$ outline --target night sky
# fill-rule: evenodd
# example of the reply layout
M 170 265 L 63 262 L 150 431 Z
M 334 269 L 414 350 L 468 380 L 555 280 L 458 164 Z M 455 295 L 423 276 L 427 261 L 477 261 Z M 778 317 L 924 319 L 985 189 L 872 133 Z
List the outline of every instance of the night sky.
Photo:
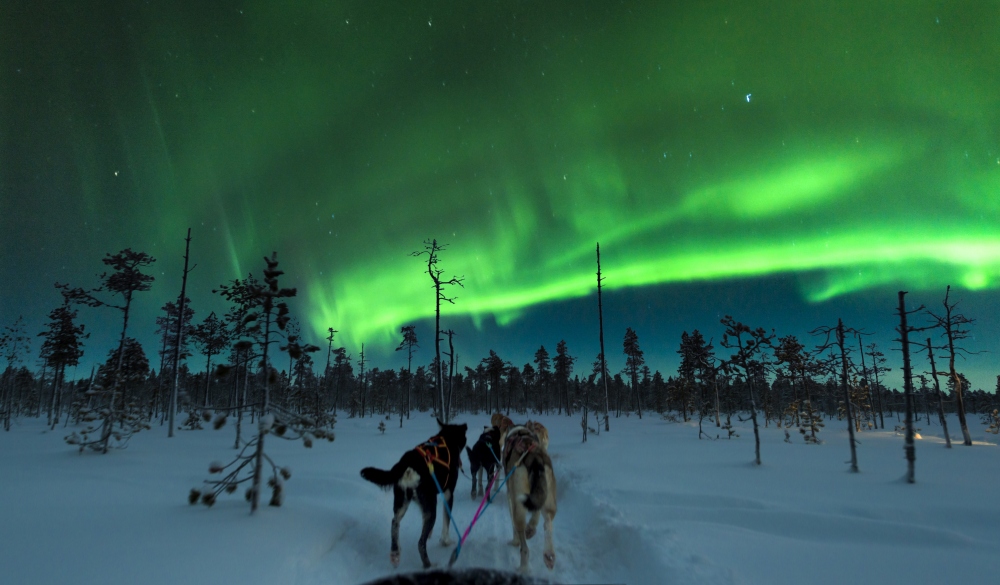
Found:
M 812 327 L 844 323 L 868 331 L 891 359 L 897 289 L 937 311 L 948 283 L 966 315 L 977 319 L 968 348 L 987 352 L 959 365 L 976 387 L 995 388 L 1000 271 L 1000 16 L 995 2 L 795 1 L 775 2 L 559 1 L 3 1 L 0 13 L 0 327 L 24 314 L 33 336 L 59 301 L 54 281 L 97 287 L 103 254 L 130 247 L 156 256 L 154 288 L 138 296 L 131 330 L 155 356 L 154 317 L 179 292 L 185 231 L 191 226 L 193 271 L 188 287 L 197 321 L 226 307 L 210 288 L 263 268 L 262 257 L 277 249 L 286 285 L 300 289 L 291 307 L 308 338 L 320 344 L 328 326 L 356 358 L 361 342 L 380 367 L 400 367 L 399 327 L 416 323 L 423 364 L 433 357 L 433 294 L 423 261 L 410 256 L 429 237 L 448 244 L 440 259 L 446 276 L 465 276 L 443 325 L 455 330 L 459 367 L 476 363 L 492 349 L 519 365 L 564 338 L 586 373 L 598 350 L 594 248 L 600 241 L 605 277 L 605 340 L 612 370 L 622 367 L 621 342 L 626 325 L 636 330 L 651 367 L 673 374 L 681 331 L 697 328 L 718 342 L 723 314 L 808 341 Z M 82 309 L 81 319 L 93 333 L 84 359 L 102 359 L 115 344 L 119 317 L 108 310 Z M 898 369 L 887 382 L 901 387 Z

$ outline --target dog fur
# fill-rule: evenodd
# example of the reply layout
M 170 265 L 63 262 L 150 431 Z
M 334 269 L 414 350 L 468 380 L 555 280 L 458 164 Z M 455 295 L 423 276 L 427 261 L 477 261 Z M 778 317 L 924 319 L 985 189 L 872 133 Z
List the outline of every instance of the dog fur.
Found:
M 486 427 L 472 448 L 466 447 L 466 451 L 470 462 L 470 470 L 472 482 L 471 496 L 473 500 L 484 495 L 484 483 L 492 482 L 498 466 L 498 459 L 501 455 L 500 446 L 500 430 L 496 427 Z M 482 475 L 486 476 L 485 481 Z
M 426 542 L 434 527 L 436 519 L 438 490 L 431 476 L 431 472 L 423 455 L 415 448 L 404 453 L 400 460 L 388 471 L 368 466 L 360 471 L 363 478 L 385 489 L 392 487 L 394 495 L 390 558 L 393 567 L 398 567 L 400 556 L 398 538 L 400 522 L 412 500 L 416 500 L 422 512 L 423 526 L 418 543 L 418 549 L 424 568 L 431 566 L 426 549 Z M 444 439 L 444 447 L 439 447 L 438 452 L 447 451 L 448 468 L 436 461 L 434 467 L 434 474 L 442 488 L 448 507 L 452 507 L 453 497 L 461 467 L 461 454 L 466 445 L 467 424 L 456 425 L 444 424 L 438 419 L 439 433 L 429 440 Z M 453 543 L 448 539 L 449 521 L 444 517 L 441 543 L 444 547 Z
M 549 434 L 547 428 L 537 421 L 529 421 L 523 425 L 535 434 L 541 444 L 542 448 L 547 452 L 549 443 Z
M 512 420 L 508 417 L 499 412 L 491 415 L 491 425 L 499 429 L 501 434 L 500 442 L 503 443 L 503 442 L 509 429 L 515 426 Z
M 503 459 L 505 472 L 509 473 L 514 470 L 507 483 L 508 500 L 513 530 L 512 546 L 520 546 L 520 572 L 528 572 L 529 552 L 527 542 L 536 532 L 540 514 L 544 519 L 543 527 L 545 532 L 544 563 L 550 570 L 554 567 L 555 559 L 552 523 L 557 511 L 557 486 L 551 460 L 537 435 L 525 426 L 515 426 L 508 431 L 504 447 Z

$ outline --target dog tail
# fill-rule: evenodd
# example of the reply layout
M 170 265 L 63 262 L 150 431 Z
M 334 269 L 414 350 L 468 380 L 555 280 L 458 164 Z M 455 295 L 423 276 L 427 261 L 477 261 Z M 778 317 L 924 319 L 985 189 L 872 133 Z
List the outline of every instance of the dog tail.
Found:
M 532 457 L 530 462 L 526 464 L 529 475 L 530 492 L 523 496 L 522 502 L 527 510 L 533 512 L 541 509 L 545 502 L 546 498 L 546 488 L 547 486 L 545 465 L 543 459 L 536 457 Z
M 388 471 L 372 467 L 363 468 L 360 473 L 361 477 L 383 488 L 388 488 L 397 483 L 403 476 L 408 466 L 401 461 Z

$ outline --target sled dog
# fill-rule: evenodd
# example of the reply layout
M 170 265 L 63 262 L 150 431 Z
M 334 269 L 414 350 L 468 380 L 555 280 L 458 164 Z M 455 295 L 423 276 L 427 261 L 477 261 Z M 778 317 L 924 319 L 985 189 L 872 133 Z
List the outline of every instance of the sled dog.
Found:
M 547 451 L 549 443 L 549 434 L 546 427 L 545 427 L 538 421 L 529 421 L 524 426 L 536 435 L 543 449 Z
M 400 558 L 398 539 L 400 521 L 404 516 L 411 501 L 416 500 L 422 512 L 423 525 L 417 548 L 425 569 L 431 566 L 426 549 L 426 542 L 435 524 L 437 509 L 436 505 L 438 490 L 432 477 L 431 466 L 433 466 L 433 474 L 444 493 L 448 508 L 452 507 L 454 492 L 460 471 L 462 450 L 466 447 L 467 424 L 456 425 L 444 424 L 438 419 L 439 433 L 413 449 L 404 453 L 400 460 L 388 471 L 368 466 L 360 471 L 363 478 L 385 489 L 392 487 L 394 496 L 391 535 L 390 560 L 394 568 L 398 566 Z M 452 543 L 448 538 L 449 522 L 446 516 L 443 520 L 441 543 L 444 547 Z
M 498 412 L 491 416 L 491 425 L 498 428 L 501 434 L 500 442 L 502 443 L 509 429 L 515 426 L 512 420 L 508 417 Z
M 471 496 L 473 500 L 484 495 L 484 483 L 488 485 L 488 482 L 492 481 L 498 467 L 498 459 L 501 455 L 500 446 L 500 432 L 498 427 L 486 427 L 472 448 L 466 447 L 467 452 L 470 463 L 470 470 L 472 482 Z M 483 475 L 487 476 L 484 481 Z
M 515 426 L 509 430 L 504 445 L 503 460 L 505 472 L 509 473 L 514 470 L 507 483 L 508 500 L 513 529 L 513 539 L 509 544 L 520 547 L 520 572 L 527 572 L 529 555 L 527 540 L 533 537 L 536 531 L 540 513 L 544 518 L 544 563 L 551 570 L 554 566 L 555 558 L 552 523 L 557 510 L 557 486 L 550 458 L 537 436 L 525 426 Z M 530 512 L 530 521 L 526 518 Z

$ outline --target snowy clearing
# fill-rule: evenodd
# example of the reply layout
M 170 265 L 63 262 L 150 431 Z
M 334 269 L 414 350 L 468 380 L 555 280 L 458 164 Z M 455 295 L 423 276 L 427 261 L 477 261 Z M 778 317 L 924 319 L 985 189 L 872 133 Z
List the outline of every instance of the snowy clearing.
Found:
M 581 443 L 579 417 L 536 417 L 548 427 L 559 488 L 558 512 L 554 524 L 557 565 L 551 573 L 542 564 L 542 533 L 530 541 L 532 574 L 561 583 L 701 583 L 768 584 L 805 580 L 814 583 L 989 583 L 1000 573 L 1000 502 L 994 490 L 1000 478 L 1000 449 L 975 416 L 969 418 L 976 446 L 945 449 L 937 426 L 920 425 L 915 486 L 904 483 L 903 437 L 889 430 L 859 434 L 859 474 L 849 474 L 847 435 L 839 421 L 828 421 L 819 446 L 804 444 L 795 432 L 790 445 L 775 427 L 762 429 L 762 467 L 753 467 L 753 430 L 741 425 L 739 438 L 699 441 L 696 425 L 667 422 L 655 414 L 640 421 L 635 416 L 611 420 L 612 430 Z M 269 441 L 270 457 L 292 470 L 282 508 L 264 507 L 254 517 L 240 494 L 222 497 L 213 508 L 187 504 L 187 492 L 208 477 L 208 463 L 231 457 L 234 429 L 183 431 L 170 440 L 162 426 L 138 434 L 126 448 L 104 455 L 81 453 L 63 441 L 68 429 L 46 430 L 42 420 L 24 419 L 8 433 L 0 433 L 0 460 L 5 476 L 0 485 L 0 560 L 7 583 L 96 585 L 237 583 L 356 584 L 392 573 L 388 555 L 392 497 L 358 476 L 362 466 L 391 467 L 403 452 L 435 433 L 437 425 L 428 413 L 418 413 L 400 429 L 394 418 L 383 436 L 377 429 L 378 419 L 341 419 L 336 426 L 337 441 L 305 449 L 300 442 Z M 469 535 L 456 566 L 514 569 L 518 563 L 504 494 L 491 505 Z M 418 570 L 419 511 L 412 507 L 400 527 L 401 573 Z M 455 502 L 455 518 L 463 532 L 479 505 L 469 497 L 470 480 L 461 477 Z M 442 512 L 427 548 L 436 566 L 445 566 L 453 548 L 438 545 Z M 460 414 L 472 443 L 489 416 Z

